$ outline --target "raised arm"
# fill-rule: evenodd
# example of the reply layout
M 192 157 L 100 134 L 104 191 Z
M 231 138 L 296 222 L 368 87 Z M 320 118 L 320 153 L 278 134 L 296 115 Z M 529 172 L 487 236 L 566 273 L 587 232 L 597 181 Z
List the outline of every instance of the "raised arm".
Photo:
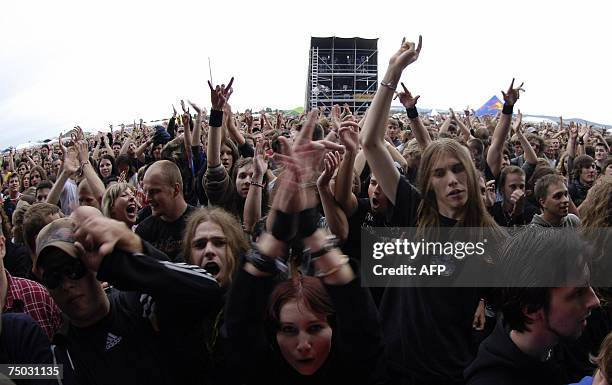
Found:
M 601 133 L 594 130 L 593 129 L 592 133 L 595 138 L 598 139 L 598 143 L 600 143 L 606 148 L 606 152 L 610 153 L 610 148 L 608 144 Z
M 238 146 L 242 146 L 245 142 L 245 138 L 240 131 L 235 122 L 232 110 L 230 104 L 226 103 L 223 110 L 226 118 L 227 122 L 228 133 L 230 137 Z
M 417 102 L 421 95 L 418 95 L 413 97 L 402 81 L 403 92 L 397 93 L 397 95 L 400 101 L 405 108 L 409 119 L 409 124 L 422 152 L 431 142 L 431 138 L 427 130 L 424 126 L 421 120 L 416 107 Z
M 471 133 L 470 131 L 464 123 L 458 118 L 457 117 L 455 113 L 451 108 L 450 110 L 451 114 L 451 118 L 455 121 L 458 127 L 461 134 L 466 142 L 470 140 L 471 138 Z
M 578 133 L 578 128 L 574 125 L 575 126 L 570 125 L 568 128 L 569 134 L 566 150 L 568 157 L 573 159 L 576 155 L 576 148 Z
M 389 108 L 396 88 L 403 70 L 410 64 L 418 59 L 421 48 L 422 40 L 420 36 L 418 46 L 414 43 L 403 40 L 400 48 L 390 59 L 388 68 L 378 89 L 369 110 L 368 115 L 361 134 L 361 143 L 368 163 L 382 188 L 383 192 L 393 205 L 396 201 L 396 194 L 400 176 L 399 172 L 393 165 L 393 159 L 384 146 L 384 139 Z
M 355 159 L 354 164 L 354 171 L 359 175 L 361 175 L 366 165 L 366 158 L 364 153 L 362 149 L 360 149 Z
M 317 186 L 324 213 L 330 232 L 336 236 L 342 243 L 347 239 L 349 230 L 347 217 L 342 209 L 336 201 L 330 187 L 329 183 L 336 169 L 340 163 L 340 154 L 337 152 L 330 152 L 325 155 L 324 162 L 324 169 L 317 180 Z
M 585 149 L 587 144 L 590 137 L 590 130 L 586 124 L 584 124 L 579 128 L 578 133 L 578 148 L 577 155 L 581 155 L 586 153 Z
M 84 140 L 79 140 L 76 144 L 79 160 L 84 177 L 85 177 L 94 196 L 98 201 L 101 205 L 103 195 L 105 192 L 105 188 L 104 184 L 96 172 L 94 167 L 89 161 L 89 154 L 87 144 Z
M 503 110 L 493 134 L 492 140 L 487 155 L 487 163 L 494 176 L 499 176 L 501 171 L 501 166 L 503 158 L 503 146 L 510 129 L 514 104 L 518 101 L 520 95 L 520 91 L 525 91 L 522 89 L 523 83 L 517 88 L 514 88 L 514 78 L 506 93 L 502 91 L 504 102 Z
M 352 186 L 354 175 L 354 166 L 359 146 L 358 139 L 359 141 L 358 126 L 353 122 L 344 122 L 339 130 L 339 135 L 340 143 L 345 146 L 345 151 L 337 173 L 334 195 L 336 201 L 344 211 L 347 217 L 351 216 L 357 208 L 357 198 L 352 192 Z
M 99 153 L 101 144 L 101 140 L 102 134 L 98 132 L 94 149 L 93 148 L 92 158 L 97 161 L 99 160 Z
M 15 149 L 11 148 L 9 152 L 9 156 L 8 160 L 9 166 L 9 171 L 14 172 L 15 170 L 15 164 L 14 159 L 15 153 Z
M 37 166 L 37 165 L 30 155 L 25 154 L 27 155 L 26 156 L 29 166 L 30 164 L 30 169 Z
M 144 163 L 145 159 L 145 158 L 144 154 L 147 149 L 148 148 L 152 145 L 154 132 L 149 135 L 149 136 L 135 151 L 135 155 L 137 159 Z
M 522 115 L 519 109 L 516 121 L 514 125 L 514 129 L 523 149 L 525 161 L 533 165 L 537 165 L 537 155 L 535 151 L 529 142 L 526 138 L 523 131 L 522 122 Z
M 452 119 L 450 115 L 450 113 L 444 120 L 440 126 L 439 129 L 439 133 L 447 133 L 450 126 Z
M 207 306 L 213 305 L 220 297 L 221 291 L 217 282 L 210 274 L 197 266 L 182 264 L 174 264 L 164 259 L 165 255 L 143 241 L 123 223 L 103 216 L 98 210 L 86 207 L 79 207 L 72 216 L 75 223 L 75 237 L 78 241 L 77 246 L 82 252 L 81 260 L 89 270 L 97 272 L 97 276 L 113 284 L 122 290 L 139 292 L 151 295 L 159 304 L 163 302 L 164 306 L 158 306 L 157 311 L 173 312 L 177 315 L 205 312 Z
M 201 108 L 191 101 L 189 99 L 188 102 L 194 109 L 197 113 L 196 121 L 192 133 L 192 137 L 191 146 L 199 146 L 201 142 L 201 133 L 202 121 L 205 114 L 205 110 Z
M 211 104 L 212 102 L 211 114 L 209 124 L 207 150 L 207 164 L 209 168 L 219 166 L 221 162 L 220 156 L 221 142 L 223 134 L 221 129 L 223 118 L 223 109 L 227 100 L 231 94 L 230 90 L 233 83 L 233 77 L 225 88 L 217 85 L 214 89 L 210 82 L 208 82 L 211 93 Z
M 267 162 L 265 159 L 263 147 L 263 142 L 259 141 L 256 145 L 255 154 L 253 158 L 253 173 L 246 199 L 243 214 L 243 222 L 245 230 L 249 233 L 252 231 L 253 227 L 262 217 L 262 203 L 263 189 L 266 187 L 263 182 L 268 166 Z
M 189 169 L 192 169 L 192 153 L 191 149 L 192 145 L 192 122 L 193 124 L 192 118 L 190 114 L 189 109 L 183 114 L 184 128 L 183 143 L 187 161 L 187 165 Z
M 133 130 L 132 133 L 131 132 L 130 137 L 125 139 L 119 153 L 119 156 L 124 155 L 126 155 L 128 151 L 130 145 L 133 141 L 132 136 L 131 136 L 134 132 Z
M 407 165 L 407 161 L 406 160 L 399 151 L 394 145 L 387 141 L 385 141 L 384 144 L 393 161 L 398 163 L 402 168 L 406 166 Z
M 61 171 L 53 186 L 48 195 L 46 202 L 51 204 L 58 205 L 61 193 L 63 190 L 66 182 L 71 176 L 75 174 L 79 167 L 78 153 L 75 149 L 71 147 L 70 149 L 66 149 L 64 153 L 64 158 Z

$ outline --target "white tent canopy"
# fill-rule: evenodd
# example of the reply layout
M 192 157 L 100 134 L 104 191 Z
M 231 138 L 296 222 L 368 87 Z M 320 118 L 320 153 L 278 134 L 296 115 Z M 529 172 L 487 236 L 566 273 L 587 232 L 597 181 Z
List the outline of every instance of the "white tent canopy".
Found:
M 523 116 L 522 121 L 522 122 L 527 123 L 551 123 L 558 126 L 558 122 L 552 120 L 548 118 L 537 117 L 533 116 Z

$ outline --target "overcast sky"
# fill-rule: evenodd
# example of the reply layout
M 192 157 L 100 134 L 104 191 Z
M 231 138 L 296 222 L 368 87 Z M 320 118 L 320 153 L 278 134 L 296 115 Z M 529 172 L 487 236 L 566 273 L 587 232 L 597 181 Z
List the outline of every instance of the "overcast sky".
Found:
M 108 123 L 118 124 L 142 117 L 145 121 L 170 116 L 172 103 L 179 107 L 178 99 L 189 98 L 207 107 L 210 102 L 206 81 L 209 77 L 208 56 L 212 62 L 213 81 L 221 83 L 235 75 L 235 91 L 231 101 L 235 109 L 270 107 L 288 109 L 304 104 L 310 36 L 379 38 L 379 80 L 385 70 L 388 59 L 398 48 L 403 35 L 414 41 L 423 34 L 423 48 L 419 60 L 406 70 L 402 79 L 411 90 L 420 95 L 419 106 L 426 108 L 478 108 L 491 96 L 507 88 L 513 77 L 525 82 L 526 93 L 521 96 L 519 107 L 524 113 L 583 118 L 600 123 L 612 123 L 609 93 L 612 87 L 609 19 L 610 11 L 606 1 L 423 1 L 419 2 L 349 1 L 316 0 L 297 2 L 254 1 L 250 2 L 157 1 L 22 1 L 3 2 L 0 17 L 0 148 L 55 136 L 78 123 L 86 130 L 108 129 Z

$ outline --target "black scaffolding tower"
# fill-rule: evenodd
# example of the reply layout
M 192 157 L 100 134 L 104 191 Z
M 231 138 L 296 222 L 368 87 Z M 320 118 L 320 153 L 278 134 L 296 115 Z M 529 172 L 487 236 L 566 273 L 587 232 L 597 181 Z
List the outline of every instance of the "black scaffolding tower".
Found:
M 326 37 L 311 37 L 311 43 L 309 59 L 308 84 L 306 91 L 306 101 L 305 109 L 310 110 L 315 107 L 324 107 L 329 108 L 335 104 L 343 105 L 348 104 L 354 113 L 364 113 L 369 106 L 377 89 L 378 80 L 377 49 L 377 39 Z

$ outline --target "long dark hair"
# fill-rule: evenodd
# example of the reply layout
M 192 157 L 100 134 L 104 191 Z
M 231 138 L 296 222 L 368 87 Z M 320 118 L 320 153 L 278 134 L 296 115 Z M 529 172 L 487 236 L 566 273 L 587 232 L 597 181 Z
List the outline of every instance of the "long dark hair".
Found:
M 117 170 L 115 160 L 113 156 L 109 154 L 105 154 L 100 157 L 100 158 L 97 164 L 96 170 L 101 180 L 105 181 L 105 177 L 102 176 L 100 170 L 100 166 L 101 162 L 105 159 L 109 161 L 111 164 L 112 169 L 111 174 L 111 175 L 107 177 L 113 176 L 117 176 Z

